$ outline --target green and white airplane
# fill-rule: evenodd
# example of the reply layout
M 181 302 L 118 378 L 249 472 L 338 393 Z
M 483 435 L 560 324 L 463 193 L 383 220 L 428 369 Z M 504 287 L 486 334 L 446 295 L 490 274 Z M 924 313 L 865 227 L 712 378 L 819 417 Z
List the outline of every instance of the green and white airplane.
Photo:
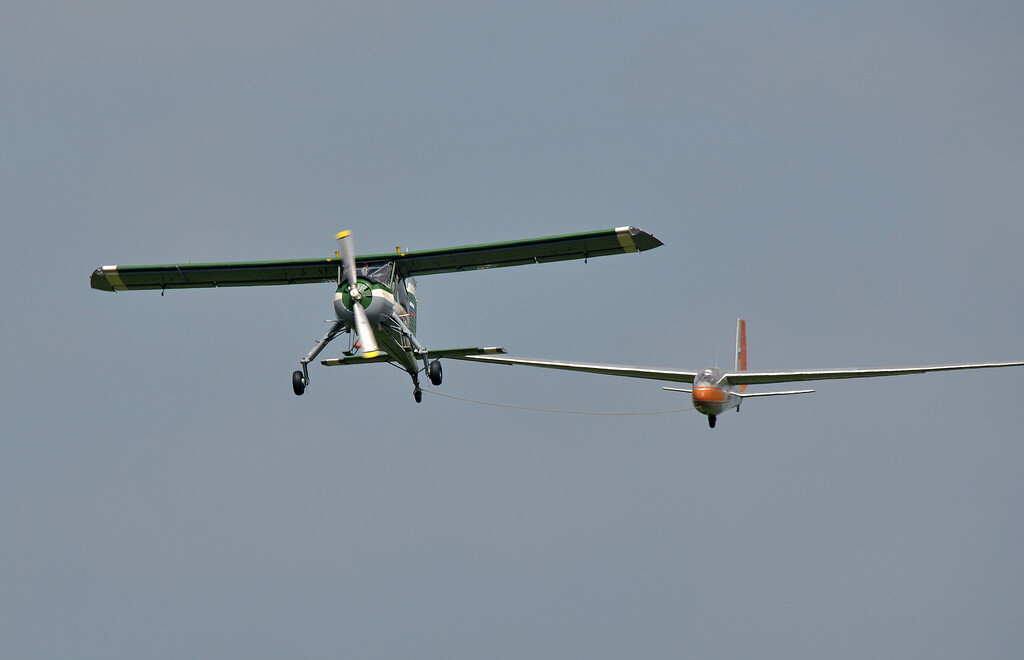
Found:
M 577 259 L 650 250 L 663 244 L 652 235 L 633 227 L 621 227 L 608 230 L 415 252 L 356 256 L 350 231 L 337 234 L 338 248 L 333 257 L 293 260 L 99 267 L 91 274 L 91 287 L 102 291 L 161 290 L 161 296 L 166 289 L 275 285 L 331 282 L 336 285 L 333 302 L 336 318 L 331 328 L 300 361 L 300 368 L 291 375 L 294 394 L 301 395 L 309 384 L 308 366 L 338 334 L 348 333 L 349 345 L 341 357 L 320 361 L 327 366 L 388 362 L 404 368 L 413 380 L 415 401 L 423 399 L 418 376 L 423 371 L 435 387 L 442 382 L 442 369 L 438 358 L 504 353 L 502 348 L 463 348 L 427 351 L 416 339 L 417 294 L 415 276 Z

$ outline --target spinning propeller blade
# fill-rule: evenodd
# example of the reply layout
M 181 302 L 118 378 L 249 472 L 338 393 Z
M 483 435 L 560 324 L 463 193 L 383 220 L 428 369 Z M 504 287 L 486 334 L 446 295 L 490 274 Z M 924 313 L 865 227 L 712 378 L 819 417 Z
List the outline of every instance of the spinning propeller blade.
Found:
M 361 302 L 362 296 L 358 290 L 357 283 L 354 246 L 350 231 L 344 231 L 337 234 L 338 250 L 343 260 L 344 268 L 349 286 L 349 291 L 352 302 L 352 309 L 355 319 L 356 331 L 363 349 L 362 357 L 367 358 L 377 357 L 379 351 L 374 335 Z

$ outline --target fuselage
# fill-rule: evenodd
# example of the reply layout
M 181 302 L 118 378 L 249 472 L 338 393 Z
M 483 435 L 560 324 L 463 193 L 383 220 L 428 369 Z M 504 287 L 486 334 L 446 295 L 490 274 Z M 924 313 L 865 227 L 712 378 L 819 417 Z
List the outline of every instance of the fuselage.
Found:
M 723 370 L 715 368 L 701 370 L 694 378 L 692 390 L 692 401 L 694 409 L 703 414 L 710 416 L 716 416 L 731 408 L 738 408 L 742 398 L 736 394 Z
M 401 321 L 411 334 L 415 334 L 417 325 L 417 305 L 416 282 L 414 278 L 395 278 L 391 263 L 372 269 L 365 267 L 358 269 L 357 288 L 362 298 L 357 303 L 362 305 L 379 346 L 393 359 L 409 370 L 417 370 L 413 346 L 396 324 L 395 319 Z M 347 284 L 342 284 L 337 288 L 333 301 L 336 317 L 350 326 L 354 327 L 353 301 Z

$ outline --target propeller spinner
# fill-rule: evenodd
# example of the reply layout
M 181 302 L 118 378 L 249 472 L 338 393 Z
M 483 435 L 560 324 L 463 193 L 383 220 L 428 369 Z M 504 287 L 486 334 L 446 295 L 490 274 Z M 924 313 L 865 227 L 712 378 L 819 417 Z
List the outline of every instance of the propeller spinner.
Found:
M 336 235 L 338 251 L 343 261 L 344 267 L 349 286 L 349 294 L 352 301 L 352 310 L 354 315 L 357 334 L 363 349 L 362 357 L 371 358 L 379 355 L 379 350 L 372 330 L 361 302 L 362 296 L 357 287 L 354 246 L 350 231 L 342 231 Z

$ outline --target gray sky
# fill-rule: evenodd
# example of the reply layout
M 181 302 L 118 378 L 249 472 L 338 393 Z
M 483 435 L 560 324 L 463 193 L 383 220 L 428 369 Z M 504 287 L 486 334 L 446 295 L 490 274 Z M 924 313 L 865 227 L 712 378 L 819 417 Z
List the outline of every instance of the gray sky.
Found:
M 5 231 L 3 431 L 0 447 L 0 645 L 6 656 L 775 657 L 1020 657 L 1024 650 L 1024 456 L 1021 369 L 825 383 L 811 396 L 749 402 L 711 431 L 696 412 L 642 417 L 563 416 L 478 406 L 433 396 L 415 406 L 407 376 L 390 368 L 314 369 L 306 397 L 292 396 L 288 376 L 331 317 L 330 285 L 111 295 L 88 289 L 96 265 L 320 256 L 332 252 L 335 232 L 351 228 L 360 253 L 441 247 L 634 224 L 655 233 L 667 246 L 639 256 L 421 278 L 420 339 L 432 347 L 501 344 L 514 355 L 694 368 L 730 361 L 735 317 L 747 317 L 751 369 L 846 367 L 1023 358 L 1024 10 L 1018 3 L 782 3 L 286 3 L 9 3 L 0 9 L 0 191 Z M 664 411 L 688 405 L 656 383 L 448 361 L 441 392 L 516 405 L 580 410 Z

